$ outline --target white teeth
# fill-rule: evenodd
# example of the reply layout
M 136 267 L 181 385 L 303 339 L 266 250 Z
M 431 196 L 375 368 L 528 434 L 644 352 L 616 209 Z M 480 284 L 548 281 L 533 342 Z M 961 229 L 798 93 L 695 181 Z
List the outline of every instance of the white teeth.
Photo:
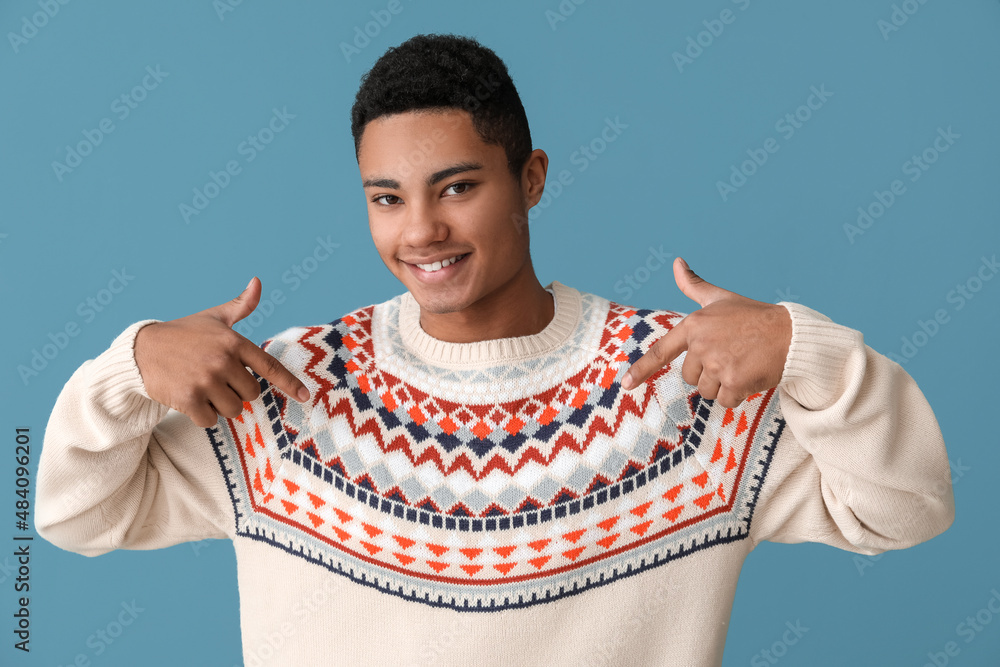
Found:
M 444 260 L 435 262 L 431 264 L 415 264 L 424 271 L 433 272 L 439 270 L 456 262 L 466 255 L 460 255 Z

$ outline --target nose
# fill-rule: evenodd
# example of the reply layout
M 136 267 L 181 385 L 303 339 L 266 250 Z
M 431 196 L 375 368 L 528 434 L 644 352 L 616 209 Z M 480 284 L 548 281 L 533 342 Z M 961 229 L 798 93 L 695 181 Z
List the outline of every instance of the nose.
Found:
M 404 225 L 403 240 L 406 245 L 416 248 L 426 247 L 447 239 L 449 232 L 448 224 L 438 204 L 428 198 L 412 198 L 406 210 L 407 218 Z

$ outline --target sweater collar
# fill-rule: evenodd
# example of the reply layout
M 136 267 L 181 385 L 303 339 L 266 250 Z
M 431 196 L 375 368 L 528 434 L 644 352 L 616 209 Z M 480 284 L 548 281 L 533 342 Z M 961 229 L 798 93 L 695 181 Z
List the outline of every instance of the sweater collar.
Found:
M 553 280 L 545 289 L 554 295 L 555 311 L 553 318 L 543 330 L 534 335 L 492 339 L 467 343 L 456 343 L 439 340 L 427 334 L 419 325 L 420 307 L 409 291 L 400 296 L 398 331 L 405 345 L 422 358 L 432 363 L 450 365 L 475 365 L 508 362 L 512 360 L 545 355 L 561 346 L 581 322 L 581 296 L 579 291 Z

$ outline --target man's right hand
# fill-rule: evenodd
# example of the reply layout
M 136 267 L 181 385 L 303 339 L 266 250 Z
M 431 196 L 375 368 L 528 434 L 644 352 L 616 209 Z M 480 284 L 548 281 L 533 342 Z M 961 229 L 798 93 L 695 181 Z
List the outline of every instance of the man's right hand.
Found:
M 243 410 L 243 402 L 255 400 L 260 394 L 260 386 L 246 367 L 250 368 L 286 394 L 302 402 L 308 400 L 309 393 L 305 385 L 271 355 L 232 329 L 234 324 L 251 314 L 258 304 L 261 292 L 261 283 L 255 276 L 244 291 L 231 301 L 176 320 L 149 324 L 139 330 L 135 339 L 134 356 L 147 393 L 153 399 L 189 416 L 196 425 L 206 428 L 216 425 L 219 415 L 230 418 L 238 416 Z

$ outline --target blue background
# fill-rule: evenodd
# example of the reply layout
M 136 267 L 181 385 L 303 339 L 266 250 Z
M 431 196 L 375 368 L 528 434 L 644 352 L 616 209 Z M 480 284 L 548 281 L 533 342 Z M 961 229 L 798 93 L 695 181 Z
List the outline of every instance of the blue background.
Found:
M 739 584 L 725 651 L 725 665 L 769 664 L 762 656 L 793 622 L 810 629 L 779 661 L 784 665 L 921 665 L 952 640 L 961 648 L 951 665 L 1000 665 L 1000 617 L 967 642 L 955 627 L 984 608 L 999 583 L 995 472 L 1000 458 L 996 421 L 1000 280 L 987 281 L 961 308 L 947 296 L 1000 250 L 998 83 L 1000 4 L 993 0 L 909 2 L 898 30 L 882 33 L 895 8 L 888 0 L 665 3 L 589 0 L 580 4 L 549 2 L 478 3 L 410 0 L 353 55 L 342 50 L 387 3 L 242 3 L 222 13 L 210 2 L 71 2 L 47 19 L 37 1 L 11 0 L 0 5 L 0 147 L 0 287 L 4 303 L 1 485 L 13 489 L 13 428 L 30 426 L 34 474 L 49 412 L 62 385 L 84 360 L 98 356 L 127 325 L 142 318 L 173 319 L 228 301 L 255 275 L 287 296 L 249 335 L 256 343 L 289 326 L 327 322 L 350 310 L 389 299 L 403 289 L 374 252 L 350 133 L 349 112 L 361 76 L 384 50 L 418 33 L 451 32 L 476 37 L 506 61 L 528 112 L 534 145 L 550 155 L 549 186 L 562 168 L 574 178 L 530 223 L 537 276 L 638 306 L 689 312 L 698 306 L 677 290 L 668 264 L 626 298 L 619 282 L 645 264 L 651 246 L 684 258 L 708 281 L 762 301 L 796 300 L 864 333 L 867 345 L 904 361 L 935 410 L 954 466 L 957 519 L 946 533 L 913 548 L 869 559 L 819 544 L 761 545 L 746 562 Z M 232 543 L 213 540 L 149 552 L 120 551 L 89 560 L 35 539 L 32 566 L 32 653 L 12 649 L 13 558 L 0 559 L 0 663 L 64 666 L 82 652 L 96 665 L 240 665 L 237 583 Z M 178 210 L 231 159 L 243 170 L 188 224 Z M 100 656 L 87 639 L 134 599 L 144 611 Z M 250 163 L 237 147 L 285 107 L 296 118 Z M 71 321 L 81 330 L 37 375 L 23 379 L 17 370 Z M 724 199 L 717 185 L 772 136 L 780 149 Z M 281 277 L 328 235 L 340 248 L 295 289 Z M 879 219 L 851 239 L 845 230 L 896 178 L 907 187 Z M 107 117 L 115 127 L 71 172 L 58 174 L 52 166 Z M 960 137 L 913 182 L 903 164 L 932 145 L 940 127 Z M 833 93 L 791 137 L 774 125 L 806 102 L 813 85 Z M 168 73 L 124 119 L 111 104 L 143 81 L 147 66 Z M 584 169 L 573 153 L 599 137 L 608 117 L 628 126 Z M 123 269 L 135 278 L 98 313 L 77 309 Z M 949 320 L 908 359 L 903 346 L 941 308 Z M 679 67 L 675 58 L 703 33 L 701 53 Z M 2 491 L 2 509 L 13 524 L 13 493 Z M 732 23 L 711 24 L 728 8 Z

